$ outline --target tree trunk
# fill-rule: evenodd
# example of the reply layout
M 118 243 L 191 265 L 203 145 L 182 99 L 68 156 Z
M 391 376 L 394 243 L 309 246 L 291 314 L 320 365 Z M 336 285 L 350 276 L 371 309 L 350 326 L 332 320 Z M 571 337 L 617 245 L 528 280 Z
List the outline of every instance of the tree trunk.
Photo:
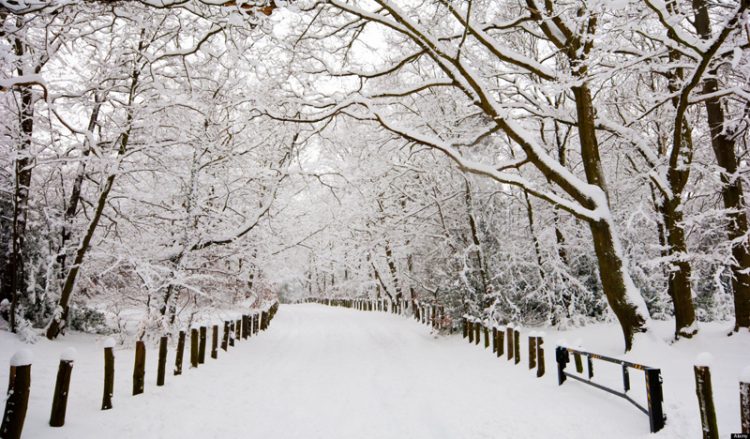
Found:
M 617 317 L 623 332 L 626 351 L 631 349 L 634 333 L 646 332 L 647 311 L 634 300 L 633 294 L 638 294 L 638 291 L 634 285 L 624 264 L 625 260 L 618 251 L 619 243 L 609 223 L 605 221 L 598 222 L 588 222 L 592 235 L 599 268 L 599 273 L 604 293 L 610 306 Z
M 92 239 L 107 203 L 108 196 L 113 186 L 116 175 L 113 171 L 107 177 L 99 194 L 95 209 L 86 231 L 76 252 L 74 261 L 66 276 L 57 307 L 46 331 L 46 337 L 51 340 L 56 338 L 64 328 L 67 321 L 70 299 L 72 295 L 80 268 L 90 247 Z M 118 159 L 125 154 L 128 146 L 134 118 L 134 102 L 140 73 L 135 65 L 131 75 L 125 130 L 120 136 L 117 154 Z M 138 50 L 143 50 L 144 39 L 142 31 Z
M 481 245 L 477 223 L 476 219 L 473 212 L 473 201 L 471 191 L 471 187 L 468 178 L 465 178 L 465 198 L 467 213 L 471 236 L 472 243 L 475 248 L 474 254 L 478 268 L 481 288 L 479 291 L 477 302 L 481 310 L 490 304 L 486 303 L 489 293 L 489 282 Z
M 677 259 L 672 264 L 675 268 L 669 271 L 669 293 L 673 301 L 675 317 L 675 336 L 689 338 L 696 334 L 694 305 L 692 300 L 691 271 L 690 263 L 684 257 L 687 253 L 687 248 L 684 230 L 682 226 L 683 219 L 680 198 L 675 196 L 672 200 L 666 200 L 663 212 L 665 225 L 667 230 L 667 238 L 670 254 Z
M 734 262 L 731 266 L 735 313 L 735 332 L 742 328 L 750 328 L 750 245 L 748 238 L 749 225 L 744 198 L 744 191 L 741 178 L 737 175 L 738 161 L 735 142 L 735 131 L 727 126 L 724 111 L 719 97 L 714 96 L 704 99 L 712 147 L 718 164 L 724 170 L 721 174 L 723 203 L 728 212 L 728 220 L 726 228 L 727 238 L 732 244 L 732 254 Z M 694 25 L 701 38 L 708 41 L 712 36 L 709 14 L 704 0 L 693 0 L 693 8 L 695 16 Z M 703 94 L 710 97 L 719 90 L 719 83 L 715 76 L 709 74 L 703 82 Z
M 84 141 L 84 146 L 75 179 L 71 188 L 71 193 L 64 214 L 61 235 L 60 250 L 57 257 L 61 283 L 64 282 L 64 274 L 67 268 L 66 265 L 67 252 L 65 247 L 72 235 L 72 222 L 76 214 L 81 197 L 82 186 L 86 173 L 86 160 L 90 154 L 91 148 L 90 140 L 93 136 L 98 121 L 99 113 L 104 97 L 97 93 L 94 98 L 95 102 L 89 121 L 87 128 L 87 135 Z
M 20 105 L 20 118 L 21 138 L 16 152 L 17 156 L 15 163 L 15 178 L 13 202 L 13 214 L 11 238 L 11 247 L 7 264 L 3 278 L 3 290 L 0 299 L 9 298 L 11 303 L 9 320 L 12 333 L 16 331 L 16 310 L 18 305 L 19 293 L 26 291 L 24 260 L 25 237 L 28 212 L 29 191 L 32 174 L 32 160 L 29 154 L 32 140 L 34 120 L 33 95 L 30 87 L 23 87 L 20 91 L 21 100 Z M 17 52 L 23 53 L 23 45 L 16 39 Z
M 607 205 L 598 207 L 607 210 L 606 217 L 599 221 L 589 221 L 589 226 L 591 231 L 599 268 L 600 279 L 604 293 L 611 308 L 617 317 L 623 332 L 626 351 L 631 349 L 634 334 L 647 331 L 646 324 L 648 313 L 644 303 L 630 277 L 621 245 L 615 231 L 609 211 L 608 200 L 598 200 Z M 588 182 L 601 188 L 604 194 L 607 194 L 606 183 L 601 165 L 598 144 L 595 131 L 593 102 L 588 85 L 585 83 L 578 87 L 573 87 L 576 102 L 581 152 L 585 171 Z

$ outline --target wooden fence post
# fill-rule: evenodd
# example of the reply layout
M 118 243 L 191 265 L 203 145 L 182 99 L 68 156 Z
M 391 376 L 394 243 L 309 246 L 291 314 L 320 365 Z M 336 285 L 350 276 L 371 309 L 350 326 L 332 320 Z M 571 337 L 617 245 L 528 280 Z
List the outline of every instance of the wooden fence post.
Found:
M 211 358 L 213 359 L 217 359 L 218 357 L 218 325 L 213 325 L 212 330 L 212 337 L 211 354 Z
M 146 356 L 145 343 L 140 340 L 136 342 L 135 355 L 135 360 L 133 374 L 133 395 L 137 395 L 143 393 L 144 389 L 145 375 L 145 366 Z
M 198 357 L 198 361 L 201 365 L 205 363 L 206 346 L 207 338 L 207 330 L 206 326 L 200 326 L 199 330 L 200 335 L 199 344 Z
M 493 325 L 492 330 L 492 353 L 496 353 L 498 348 L 497 345 L 497 341 L 498 335 L 497 337 L 498 330 L 497 332 L 497 327 Z
M 183 360 L 186 334 L 183 330 L 179 331 L 177 348 L 176 351 L 175 363 L 174 374 L 175 376 L 183 374 L 182 373 Z
M 514 354 L 515 360 L 514 364 L 519 364 L 521 360 L 520 349 L 520 331 L 516 328 L 514 326 Z
M 505 341 L 504 339 L 505 335 L 505 329 L 503 328 L 498 328 L 497 333 L 497 347 L 496 356 L 499 358 L 503 356 L 504 355 Z
M 473 320 L 468 317 L 467 318 L 468 338 L 468 342 L 471 343 L 469 344 L 474 343 L 474 333 Z
M 199 353 L 198 355 L 199 348 L 199 332 L 197 328 L 191 328 L 191 349 L 190 354 L 191 368 L 197 368 L 199 364 Z
M 463 337 L 464 339 L 468 338 L 469 334 L 469 323 L 466 316 L 463 316 L 462 320 L 463 326 Z
M 235 323 L 235 341 L 239 341 L 241 337 L 241 320 L 239 319 L 237 319 Z
M 545 358 L 543 344 L 543 339 L 544 333 L 538 333 L 536 345 L 537 349 L 537 377 L 542 377 L 545 373 Z
M 113 407 L 112 402 L 114 383 L 114 378 L 115 366 L 113 349 L 115 344 L 115 339 L 109 338 L 104 341 L 104 384 L 102 404 L 101 410 L 107 410 Z
M 741 422 L 741 433 L 750 434 L 750 366 L 746 366 L 743 370 L 740 380 L 740 400 Z
M 228 349 L 229 339 L 229 322 L 224 320 L 223 336 L 221 345 L 221 349 L 225 351 L 229 350 Z
M 166 366 L 168 347 L 168 336 L 161 336 L 159 344 L 158 362 L 157 375 L 157 386 L 163 386 L 165 382 Z
M 232 347 L 235 345 L 235 323 L 233 319 L 231 322 L 230 320 L 229 339 L 229 346 Z
M 513 328 L 512 324 L 508 324 L 506 327 L 507 354 L 508 361 L 513 360 L 514 352 L 514 345 L 513 340 L 514 342 Z
M 483 323 L 484 341 L 484 345 L 485 349 L 489 348 L 490 344 L 489 335 L 489 330 L 485 323 L 484 325 Z
M 32 355 L 29 350 L 23 349 L 14 354 L 10 361 L 10 367 L 9 384 L 2 424 L 0 424 L 0 436 L 4 439 L 20 439 L 26 415 L 30 390 L 30 374 L 32 359 Z
M 70 383 L 75 355 L 75 349 L 69 348 L 62 353 L 60 360 L 53 398 L 51 411 L 49 425 L 53 427 L 64 427 Z
M 478 345 L 480 341 L 481 337 L 480 333 L 481 325 L 480 321 L 478 320 L 477 319 L 474 323 L 474 339 L 475 345 Z
M 242 332 L 241 330 L 242 339 L 247 339 L 249 334 L 249 322 L 250 318 L 249 315 L 242 315 Z
M 702 427 L 703 439 L 718 439 L 719 437 L 716 415 L 713 399 L 711 377 L 709 365 L 711 359 L 708 354 L 700 354 L 694 367 L 695 380 L 696 386 L 696 394 L 698 399 Z
M 529 351 L 528 355 L 529 363 L 529 369 L 533 369 L 536 368 L 536 357 L 537 353 L 536 349 L 537 339 L 536 335 L 533 331 L 528 338 L 528 349 Z

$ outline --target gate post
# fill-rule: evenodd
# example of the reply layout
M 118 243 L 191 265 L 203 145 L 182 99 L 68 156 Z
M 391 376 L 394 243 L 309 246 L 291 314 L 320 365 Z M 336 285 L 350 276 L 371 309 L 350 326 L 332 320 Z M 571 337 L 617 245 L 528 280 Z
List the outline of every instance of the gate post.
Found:
M 648 402 L 650 430 L 653 433 L 657 432 L 663 428 L 665 424 L 665 418 L 662 405 L 663 400 L 662 381 L 660 369 L 646 369 L 645 373 Z
M 557 346 L 556 349 L 556 356 L 558 375 L 558 384 L 561 385 L 565 382 L 566 378 L 565 372 L 565 368 L 567 364 L 570 360 L 568 351 L 565 347 Z

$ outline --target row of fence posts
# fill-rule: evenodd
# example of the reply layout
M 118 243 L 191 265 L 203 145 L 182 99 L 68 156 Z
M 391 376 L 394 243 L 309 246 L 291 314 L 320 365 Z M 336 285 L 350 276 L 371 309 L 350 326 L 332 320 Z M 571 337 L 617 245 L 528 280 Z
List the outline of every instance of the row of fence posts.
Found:
M 4 413 L 0 427 L 0 439 L 20 439 L 27 411 L 31 382 L 31 353 L 26 350 L 21 350 L 12 357 L 11 361 L 8 390 Z M 267 329 L 278 309 L 278 303 L 274 303 L 268 310 L 253 314 L 247 314 L 236 320 L 223 322 L 223 335 L 220 345 L 221 349 L 225 351 L 237 341 L 248 338 Z M 75 351 L 70 348 L 64 351 L 60 360 L 53 398 L 49 425 L 53 427 L 62 427 L 65 422 L 69 390 L 75 355 Z M 115 341 L 110 338 L 104 342 L 104 383 L 101 410 L 108 410 L 113 408 L 115 362 L 114 353 Z M 205 362 L 207 346 L 207 325 L 190 329 L 190 368 L 196 368 Z M 135 356 L 132 394 L 136 395 L 144 393 L 145 381 L 146 348 L 144 341 L 138 340 L 135 346 Z M 169 336 L 162 336 L 159 341 L 157 376 L 157 386 L 163 386 L 165 382 Z M 175 377 L 182 374 L 186 335 L 186 331 L 182 330 L 178 335 L 174 372 Z M 218 359 L 219 341 L 219 325 L 212 325 L 210 355 L 212 359 Z
M 492 347 L 492 351 L 499 358 L 505 357 L 516 364 L 521 363 L 521 336 L 519 328 L 511 324 L 503 326 L 493 324 L 464 314 L 462 321 L 463 336 L 470 343 L 479 344 L 483 341 L 485 350 Z M 380 311 L 403 315 L 410 309 L 414 318 L 421 323 L 440 329 L 444 327 L 446 319 L 444 306 L 413 301 L 409 309 L 407 300 L 395 302 L 384 299 L 349 299 L 309 298 L 305 301 L 332 306 L 350 308 L 366 311 Z M 698 399 L 704 439 L 718 439 L 719 437 L 712 392 L 710 369 L 707 365 L 695 365 L 696 392 Z M 544 336 L 543 332 L 531 332 L 528 336 L 528 366 L 530 370 L 536 369 L 536 377 L 542 377 L 545 373 Z M 740 390 L 741 433 L 750 434 L 750 366 L 743 374 L 739 384 Z M 580 354 L 573 354 L 577 373 L 583 373 L 582 359 Z M 590 363 L 591 358 L 587 357 Z
M 416 320 L 437 330 L 441 330 L 446 327 L 450 327 L 444 306 L 439 304 L 417 301 L 418 300 L 408 301 L 404 300 L 394 301 L 383 299 L 364 299 L 334 298 L 306 298 L 305 303 L 316 303 L 331 306 L 349 308 L 364 311 L 375 311 L 388 312 L 405 316 L 411 314 Z
M 478 345 L 483 341 L 485 350 L 491 348 L 493 353 L 500 359 L 504 356 L 515 364 L 521 364 L 521 336 L 520 329 L 512 324 L 503 326 L 490 323 L 490 322 L 464 315 L 462 319 L 463 336 L 470 343 Z M 545 373 L 544 334 L 540 332 L 531 332 L 528 336 L 528 368 L 536 371 L 536 377 L 542 377 Z
M 712 384 L 710 367 L 711 359 L 707 354 L 701 354 L 698 357 L 694 366 L 694 372 L 696 388 L 696 394 L 699 404 L 699 410 L 702 427 L 702 437 L 705 439 L 719 439 L 719 432 L 713 396 Z M 743 370 L 739 382 L 740 418 L 740 432 L 746 435 L 750 435 L 750 365 Z

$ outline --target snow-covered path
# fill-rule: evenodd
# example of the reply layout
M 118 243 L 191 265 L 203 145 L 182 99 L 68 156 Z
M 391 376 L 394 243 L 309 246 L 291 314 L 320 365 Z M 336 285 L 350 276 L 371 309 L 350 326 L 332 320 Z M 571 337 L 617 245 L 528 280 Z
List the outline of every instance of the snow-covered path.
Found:
M 460 438 L 523 438 L 644 437 L 648 435 L 647 418 L 622 401 L 581 386 L 556 387 L 553 364 L 548 362 L 548 375 L 539 381 L 522 365 L 516 366 L 464 341 L 458 336 L 437 338 L 417 322 L 389 314 L 310 305 L 282 306 L 269 330 L 221 354 L 218 360 L 207 359 L 206 364 L 179 377 L 169 376 L 163 389 L 154 387 L 155 363 L 150 355 L 146 393 L 136 397 L 128 395 L 132 362 L 128 350 L 119 355 L 114 410 L 99 412 L 101 361 L 80 361 L 76 364 L 66 427 L 54 429 L 46 426 L 47 410 L 30 410 L 24 437 L 41 438 L 219 438 L 238 437 L 271 439 Z M 36 396 L 48 401 L 49 394 L 36 388 Z

